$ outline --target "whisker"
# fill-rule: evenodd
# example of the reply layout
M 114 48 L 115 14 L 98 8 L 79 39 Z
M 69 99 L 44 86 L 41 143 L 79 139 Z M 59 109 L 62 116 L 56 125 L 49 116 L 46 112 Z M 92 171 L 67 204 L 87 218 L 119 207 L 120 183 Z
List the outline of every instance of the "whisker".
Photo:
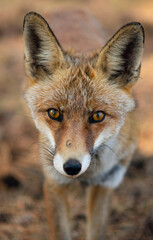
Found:
M 40 147 L 44 150 L 45 150 L 52 155 L 54 155 L 54 152 L 48 148 L 43 146 Z
M 43 151 L 43 156 L 46 158 L 44 159 L 50 161 L 48 162 L 53 162 L 53 155 L 52 155 L 49 153 L 45 151 Z
M 50 150 L 54 151 L 52 150 L 52 146 L 45 137 L 41 137 L 41 139 L 39 139 L 39 142 L 40 148 L 42 144 L 44 144 L 46 148 L 46 145 Z
M 107 144 L 103 144 L 101 145 L 109 149 L 110 150 L 116 155 L 115 151 L 109 146 Z
M 45 159 L 49 164 L 52 163 L 53 163 L 53 158 L 55 153 L 54 152 L 52 148 L 51 150 L 50 146 L 47 146 L 45 142 L 40 144 L 40 148 L 43 152 L 44 157 L 45 155 Z
M 97 149 L 94 150 L 96 151 L 92 151 L 91 156 L 93 156 L 97 154 L 100 149 L 102 150 L 104 147 L 109 149 L 112 153 L 116 155 L 115 151 L 109 146 L 106 144 L 105 143 L 101 144 Z
M 50 149 L 46 147 L 42 146 L 40 148 L 45 151 L 47 151 L 45 152 L 52 156 L 54 156 L 54 152 Z

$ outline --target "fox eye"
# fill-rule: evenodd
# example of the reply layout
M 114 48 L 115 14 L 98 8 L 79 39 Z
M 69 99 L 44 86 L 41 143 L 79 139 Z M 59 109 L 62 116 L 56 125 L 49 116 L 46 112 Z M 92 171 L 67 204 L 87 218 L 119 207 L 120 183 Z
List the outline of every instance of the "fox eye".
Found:
M 102 111 L 96 111 L 98 112 L 94 112 L 89 118 L 89 123 L 95 123 L 102 122 L 105 118 L 105 113 Z
M 53 108 L 52 108 L 47 111 L 48 113 L 49 118 L 60 122 L 63 120 L 63 115 L 57 110 Z

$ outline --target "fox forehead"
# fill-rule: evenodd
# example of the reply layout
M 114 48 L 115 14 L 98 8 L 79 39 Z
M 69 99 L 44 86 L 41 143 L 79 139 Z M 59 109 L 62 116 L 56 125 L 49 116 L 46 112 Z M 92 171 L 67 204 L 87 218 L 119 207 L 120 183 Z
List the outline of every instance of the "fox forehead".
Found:
M 32 107 L 35 112 L 52 108 L 56 108 L 62 111 L 68 112 L 72 114 L 74 112 L 78 112 L 79 114 L 83 114 L 98 110 L 102 110 L 112 115 L 119 115 L 132 110 L 134 106 L 134 102 L 131 96 L 123 90 L 118 88 L 114 85 L 108 84 L 106 77 L 100 78 L 94 69 L 88 65 L 88 72 L 89 73 L 85 72 L 87 68 L 75 67 L 68 69 L 61 69 L 56 72 L 52 77 L 44 77 L 43 81 L 41 80 L 32 85 L 25 93 L 25 97 L 30 106 Z M 92 79 L 90 78 L 90 74 L 92 74 Z

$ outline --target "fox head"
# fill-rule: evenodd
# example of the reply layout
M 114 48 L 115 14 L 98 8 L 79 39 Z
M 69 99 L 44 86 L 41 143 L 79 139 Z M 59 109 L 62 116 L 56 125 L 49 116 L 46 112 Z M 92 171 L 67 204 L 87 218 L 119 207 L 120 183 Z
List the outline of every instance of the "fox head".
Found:
M 25 68 L 29 81 L 29 86 L 25 93 L 25 97 L 32 114 L 35 124 L 46 141 L 47 157 L 46 155 L 47 167 L 51 165 L 59 173 L 71 177 L 78 177 L 88 169 L 95 151 L 112 138 L 118 135 L 128 113 L 132 111 L 136 106 L 131 94 L 131 89 L 139 77 L 144 44 L 144 30 L 140 23 L 131 23 L 124 26 L 110 39 L 100 52 L 92 54 L 71 54 L 63 49 L 46 21 L 38 13 L 30 12 L 25 16 L 24 23 L 24 48 Z

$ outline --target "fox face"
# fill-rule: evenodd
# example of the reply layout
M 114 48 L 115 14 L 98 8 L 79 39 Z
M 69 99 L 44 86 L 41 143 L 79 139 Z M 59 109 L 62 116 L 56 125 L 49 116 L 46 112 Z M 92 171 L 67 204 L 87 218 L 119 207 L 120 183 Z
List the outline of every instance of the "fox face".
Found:
M 128 113 L 133 111 L 135 104 L 131 94 L 131 89 L 139 77 L 144 41 L 144 32 L 142 26 L 138 23 L 131 23 L 121 28 L 107 43 L 100 52 L 81 54 L 73 54 L 64 50 L 59 43 L 46 21 L 38 14 L 31 12 L 25 16 L 24 25 L 24 44 L 25 66 L 26 71 L 29 81 L 29 86 L 25 93 L 25 98 L 31 111 L 32 116 L 37 127 L 44 139 L 47 156 L 43 156 L 46 162 L 46 167 L 52 166 L 57 172 L 70 178 L 77 178 L 88 170 L 96 151 L 118 135 L 120 130 L 124 123 Z

